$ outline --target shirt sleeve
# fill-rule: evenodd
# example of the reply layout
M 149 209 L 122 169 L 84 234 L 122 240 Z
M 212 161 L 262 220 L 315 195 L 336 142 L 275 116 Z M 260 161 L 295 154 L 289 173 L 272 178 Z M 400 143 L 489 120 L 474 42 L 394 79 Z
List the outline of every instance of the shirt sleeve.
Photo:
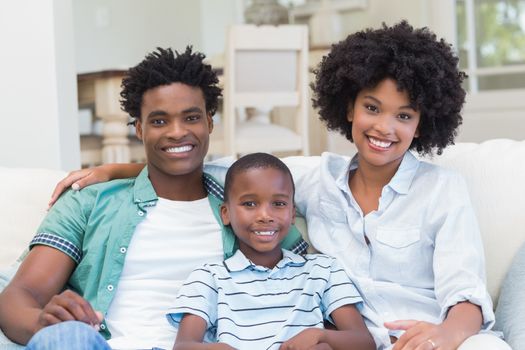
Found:
M 352 304 L 360 304 L 363 300 L 354 284 L 340 263 L 336 259 L 327 257 L 331 263 L 329 267 L 329 272 L 325 289 L 322 296 L 321 303 L 321 309 L 323 313 L 323 317 L 327 320 L 333 323 L 333 321 L 330 315 L 333 311 L 342 306 Z M 361 305 L 355 305 L 359 307 Z
M 207 327 L 205 339 L 215 339 L 217 319 L 218 287 L 211 271 L 208 265 L 204 266 L 193 271 L 180 289 L 176 297 L 173 305 L 168 311 L 166 316 L 170 324 L 178 328 L 184 314 L 192 314 L 201 317 L 206 321 Z
M 92 205 L 93 200 L 92 191 L 85 189 L 82 191 L 72 191 L 70 190 L 63 194 L 50 210 L 39 227 L 36 234 L 29 245 L 30 249 L 37 245 L 45 245 L 57 249 L 72 258 L 78 264 L 82 258 L 82 243 L 85 230 L 89 215 L 89 211 Z
M 436 234 L 433 264 L 436 297 L 441 307 L 440 319 L 444 320 L 450 308 L 460 302 L 468 301 L 481 307 L 483 318 L 482 329 L 490 329 L 495 322 L 492 301 L 486 287 L 484 251 L 480 232 L 475 213 L 470 201 L 466 184 L 460 174 L 455 174 L 447 184 L 448 188 L 444 188 L 442 192 L 445 201 L 440 201 L 440 205 L 446 205 L 447 209 L 444 214 Z M 447 193 L 451 193 L 450 199 Z

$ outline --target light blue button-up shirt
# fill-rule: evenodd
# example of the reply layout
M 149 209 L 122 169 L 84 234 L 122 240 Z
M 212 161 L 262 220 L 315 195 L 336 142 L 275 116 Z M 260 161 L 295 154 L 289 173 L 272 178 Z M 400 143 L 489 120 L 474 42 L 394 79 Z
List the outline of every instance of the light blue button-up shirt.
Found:
M 494 323 L 492 303 L 485 284 L 484 252 L 478 225 L 464 179 L 457 173 L 416 159 L 411 153 L 407 152 L 392 180 L 383 188 L 378 208 L 365 216 L 355 200 L 348 186 L 349 172 L 357 168 L 357 155 L 352 159 L 329 153 L 322 154 L 320 166 L 308 171 L 294 172 L 296 184 L 296 206 L 307 218 L 309 237 L 314 247 L 321 252 L 336 257 L 343 264 L 365 299 L 366 305 L 363 314 L 379 348 L 390 346 L 388 330 L 382 324 L 387 321 L 413 319 L 439 323 L 445 318 L 450 307 L 461 301 L 468 301 L 481 306 L 483 314 L 483 329 L 489 329 Z M 395 331 L 389 334 L 400 336 Z M 369 239 L 368 245 L 365 236 Z

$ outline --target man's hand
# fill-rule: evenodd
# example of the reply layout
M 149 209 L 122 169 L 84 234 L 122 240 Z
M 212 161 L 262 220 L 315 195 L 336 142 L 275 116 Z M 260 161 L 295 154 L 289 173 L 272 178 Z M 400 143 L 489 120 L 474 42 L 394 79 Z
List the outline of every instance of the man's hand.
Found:
M 98 332 L 99 326 L 103 319 L 103 315 L 99 312 L 95 312 L 89 302 L 73 291 L 67 290 L 60 294 L 53 296 L 49 302 L 45 306 L 39 315 L 38 322 L 42 328 L 51 325 L 66 321 L 75 320 L 86 323 L 94 327 Z

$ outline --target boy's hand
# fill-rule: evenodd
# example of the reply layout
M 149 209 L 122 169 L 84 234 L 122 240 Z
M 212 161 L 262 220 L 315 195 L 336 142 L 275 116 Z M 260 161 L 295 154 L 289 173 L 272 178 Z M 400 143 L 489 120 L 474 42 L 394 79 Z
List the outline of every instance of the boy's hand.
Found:
M 302 331 L 282 344 L 279 349 L 282 350 L 299 350 L 322 349 L 330 349 L 330 345 L 329 347 L 328 344 L 320 344 L 324 329 L 314 328 L 309 328 Z
M 99 312 L 95 312 L 89 302 L 73 291 L 67 290 L 51 298 L 39 315 L 38 322 L 40 326 L 44 327 L 66 321 L 73 320 L 80 321 L 92 325 L 98 332 L 99 326 L 103 319 L 103 315 Z
M 457 344 L 454 341 L 455 338 L 452 333 L 442 324 L 438 325 L 423 321 L 409 320 L 397 320 L 399 321 L 387 322 L 385 323 L 385 327 L 392 330 L 405 330 L 406 332 L 398 339 L 394 345 L 393 350 L 438 350 L 452 350 L 457 348 L 461 344 Z

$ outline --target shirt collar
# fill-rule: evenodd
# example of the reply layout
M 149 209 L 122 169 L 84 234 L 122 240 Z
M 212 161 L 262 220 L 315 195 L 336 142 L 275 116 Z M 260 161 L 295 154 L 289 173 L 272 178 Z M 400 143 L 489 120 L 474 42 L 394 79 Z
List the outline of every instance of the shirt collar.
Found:
M 420 161 L 409 151 L 407 151 L 404 156 L 399 167 L 394 176 L 387 185 L 399 194 L 407 194 L 418 168 Z M 357 154 L 352 157 L 348 166 L 344 170 L 340 172 L 336 178 L 337 187 L 346 191 L 348 187 L 349 172 L 356 169 L 358 166 L 358 158 L 359 154 Z
M 246 269 L 251 269 L 261 271 L 268 271 L 272 269 L 257 265 L 252 262 L 239 250 L 237 250 L 234 255 L 224 261 L 225 266 L 229 272 L 239 272 Z M 294 253 L 285 249 L 282 249 L 283 254 L 283 258 L 276 264 L 276 268 L 282 268 L 286 266 L 301 266 L 305 264 L 307 260 L 302 256 Z
M 136 178 L 134 186 L 134 203 L 138 204 L 141 203 L 149 203 L 144 206 L 150 206 L 154 205 L 158 198 L 158 197 L 148 176 L 148 168 L 146 165 Z M 222 202 L 224 198 L 224 192 L 222 187 L 214 177 L 206 173 L 203 173 L 203 181 L 206 192 L 210 195 L 215 197 Z

